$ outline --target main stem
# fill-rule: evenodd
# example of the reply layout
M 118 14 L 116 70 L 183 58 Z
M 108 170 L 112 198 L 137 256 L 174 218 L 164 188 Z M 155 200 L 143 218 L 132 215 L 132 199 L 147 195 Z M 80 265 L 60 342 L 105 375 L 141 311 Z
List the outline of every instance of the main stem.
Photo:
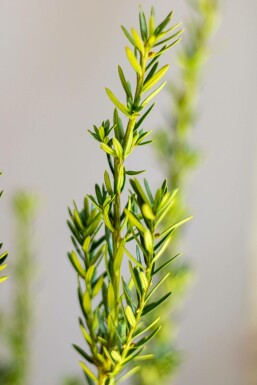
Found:
M 152 263 L 148 266 L 147 270 L 147 274 L 148 286 L 141 298 L 140 302 L 136 311 L 136 321 L 135 326 L 132 327 L 127 337 L 127 341 L 122 352 L 121 357 L 121 361 L 117 363 L 113 371 L 114 376 L 118 374 L 123 364 L 132 345 L 135 332 L 140 321 L 142 314 L 144 308 L 146 303 L 148 291 L 151 285 L 151 275 L 150 273 L 152 269 Z
M 113 247 L 114 259 L 117 252 L 117 249 L 119 245 L 121 239 L 120 226 L 120 194 L 121 192 L 118 183 L 120 171 L 123 166 L 123 162 L 119 159 L 116 157 L 114 161 L 114 189 L 115 193 L 114 208 L 114 226 L 115 230 L 113 233 Z
M 120 204 L 121 187 L 118 183 L 121 169 L 123 167 L 124 161 L 115 156 L 114 163 L 114 189 L 115 197 L 114 202 L 113 221 L 114 229 L 112 237 L 113 239 L 113 258 L 115 259 L 119 245 L 122 239 L 121 232 L 121 202 Z M 114 370 L 110 373 L 104 373 L 99 369 L 98 380 L 98 385 L 105 385 L 108 378 L 110 381 L 109 385 L 115 385 L 115 377 L 120 371 L 122 364 L 126 357 L 131 346 L 137 325 L 140 320 L 144 306 L 148 289 L 147 289 L 142 297 L 137 310 L 136 319 L 136 326 L 131 329 L 127 337 L 127 341 L 122 352 L 122 361 L 115 366 Z M 134 99 L 134 103 L 139 103 L 146 69 L 146 64 L 148 56 L 147 50 L 144 54 L 140 53 L 140 62 L 142 70 L 141 74 L 137 74 L 137 84 Z M 136 122 L 136 117 L 129 119 L 123 143 L 123 149 L 125 149 L 134 130 Z M 114 286 L 114 290 L 117 309 L 118 309 L 120 298 L 119 281 L 117 284 L 117 276 L 115 279 L 115 272 L 114 272 L 113 282 L 116 282 Z M 150 279 L 149 277 L 149 287 L 150 285 Z
M 115 230 L 113 233 L 113 251 L 114 259 L 121 240 L 120 220 L 121 214 L 120 204 L 121 186 L 118 186 L 118 182 L 121 169 L 123 166 L 124 161 L 116 157 L 115 156 L 114 163 L 114 190 L 115 194 L 114 205 L 114 226 Z M 137 74 L 137 82 L 134 100 L 134 104 L 139 99 L 144 80 L 147 58 L 148 54 L 141 54 L 140 62 L 142 70 L 142 74 Z M 123 145 L 125 149 L 130 137 L 133 133 L 135 127 L 136 121 L 136 117 L 129 120 L 124 138 Z M 119 300 L 119 294 L 118 292 L 115 293 L 116 299 L 117 304 Z

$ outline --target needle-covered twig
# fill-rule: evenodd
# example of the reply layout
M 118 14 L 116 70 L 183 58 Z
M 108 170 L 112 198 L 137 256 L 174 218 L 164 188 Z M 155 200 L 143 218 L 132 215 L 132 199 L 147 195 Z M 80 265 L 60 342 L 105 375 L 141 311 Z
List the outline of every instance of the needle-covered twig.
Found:
M 135 149 L 151 142 L 148 137 L 150 132 L 145 129 L 145 119 L 153 108 L 152 101 L 167 82 L 161 82 L 169 66 L 165 65 L 158 69 L 159 58 L 180 40 L 178 26 L 168 26 L 172 17 L 172 12 L 159 24 L 155 25 L 155 16 L 153 8 L 147 23 L 144 12 L 140 11 L 140 33 L 133 28 L 130 33 L 122 26 L 124 33 L 132 47 L 126 47 L 127 58 L 136 75 L 136 83 L 134 89 L 119 65 L 118 72 L 126 98 L 125 103 L 119 100 L 111 90 L 106 89 L 107 95 L 115 106 L 112 123 L 107 120 L 90 132 L 106 155 L 109 169 L 104 171 L 104 183 L 95 185 L 95 194 L 86 196 L 81 211 L 74 203 L 74 209 L 69 209 L 70 218 L 68 222 L 72 235 L 74 250 L 69 254 L 69 258 L 78 276 L 78 295 L 82 313 L 79 323 L 85 340 L 86 347 L 74 346 L 82 358 L 81 364 L 89 384 L 112 385 L 125 380 L 140 370 L 140 361 L 152 358 L 151 354 L 144 355 L 145 345 L 160 331 L 160 321 L 157 313 L 160 305 L 169 299 L 171 292 L 160 295 L 159 289 L 164 281 L 157 278 L 157 273 L 166 267 L 167 259 L 163 259 L 163 255 L 169 244 L 176 229 L 190 218 L 173 222 L 172 217 L 166 229 L 162 225 L 164 218 L 175 203 L 176 191 L 169 192 L 166 179 L 154 194 L 145 178 L 143 184 L 136 178 L 130 179 L 130 188 L 126 191 L 128 176 L 140 174 L 142 170 L 128 170 L 126 160 Z M 154 321 L 149 324 L 147 315 L 151 313 L 155 314 Z M 124 126 L 124 115 L 128 122 Z M 127 274 L 123 275 L 126 268 Z

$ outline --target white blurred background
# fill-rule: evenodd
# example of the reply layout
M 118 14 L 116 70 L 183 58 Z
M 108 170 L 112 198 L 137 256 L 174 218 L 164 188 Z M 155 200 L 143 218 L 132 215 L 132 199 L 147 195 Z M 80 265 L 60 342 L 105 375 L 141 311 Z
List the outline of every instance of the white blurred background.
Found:
M 105 162 L 103 154 L 87 132 L 88 128 L 111 116 L 112 106 L 104 93 L 106 85 L 116 92 L 120 88 L 117 73 L 117 63 L 125 66 L 126 60 L 124 52 L 125 40 L 120 29 L 120 23 L 129 27 L 137 25 L 138 1 L 112 0 L 106 1 L 72 0 L 0 0 L 0 50 L 1 54 L 0 75 L 0 167 L 4 172 L 0 185 L 5 191 L 1 204 L 0 234 L 10 252 L 9 265 L 13 256 L 10 210 L 10 196 L 19 188 L 29 189 L 41 196 L 41 207 L 36 229 L 39 248 L 37 276 L 33 294 L 36 312 L 35 328 L 32 332 L 33 342 L 33 369 L 30 385 L 57 385 L 62 374 L 79 371 L 78 358 L 70 343 L 81 340 L 77 319 L 79 312 L 76 295 L 76 280 L 66 255 L 71 246 L 66 222 L 68 205 L 75 199 L 79 204 L 86 193 L 92 192 L 94 183 L 102 180 Z M 255 0 L 227 0 L 222 7 L 222 24 L 212 44 L 212 54 L 205 72 L 199 107 L 199 121 L 193 136 L 194 143 L 203 152 L 203 163 L 190 183 L 188 198 L 194 220 L 189 224 L 183 252 L 195 271 L 195 283 L 189 290 L 186 303 L 180 315 L 181 328 L 178 341 L 179 348 L 185 351 L 185 359 L 175 381 L 175 385 L 246 385 L 247 358 L 253 325 L 257 321 L 254 283 L 257 248 L 254 238 L 257 212 L 256 143 L 257 69 L 257 4 Z M 186 20 L 185 1 L 140 0 L 146 13 L 153 4 L 160 20 L 173 8 L 176 22 Z M 158 98 L 158 103 L 149 124 L 149 129 L 155 129 L 164 122 L 169 106 L 168 94 L 164 92 Z M 160 171 L 150 149 L 141 157 L 135 155 L 132 162 L 143 164 L 153 171 L 148 178 L 155 183 L 160 179 Z M 1 288 L 0 307 L 7 303 L 10 280 Z M 175 49 L 165 60 L 171 63 L 175 55 Z M 172 68 L 169 75 L 172 80 Z

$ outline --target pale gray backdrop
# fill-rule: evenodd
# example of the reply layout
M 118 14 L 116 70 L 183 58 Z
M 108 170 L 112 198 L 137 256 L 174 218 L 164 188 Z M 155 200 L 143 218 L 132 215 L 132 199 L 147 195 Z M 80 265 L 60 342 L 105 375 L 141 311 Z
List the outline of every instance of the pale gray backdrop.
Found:
M 103 180 L 104 156 L 85 130 L 94 123 L 98 124 L 111 115 L 112 107 L 105 95 L 104 86 L 110 87 L 118 93 L 117 63 L 126 63 L 124 52 L 125 39 L 120 30 L 121 22 L 129 27 L 137 23 L 138 1 L 112 0 L 108 1 L 70 0 L 0 0 L 0 50 L 1 54 L 0 75 L 0 167 L 6 175 L 1 178 L 1 187 L 6 191 L 1 203 L 1 237 L 10 251 L 10 261 L 14 258 L 8 206 L 11 194 L 19 187 L 29 188 L 40 194 L 42 203 L 37 225 L 39 250 L 38 263 L 40 267 L 34 294 L 38 328 L 32 332 L 34 369 L 31 375 L 30 385 L 57 385 L 61 374 L 79 370 L 77 357 L 70 344 L 80 340 L 77 318 L 76 280 L 65 254 L 70 247 L 69 234 L 65 223 L 67 206 L 74 198 L 80 203 L 86 193 L 92 192 L 94 182 Z M 254 196 L 253 192 L 254 154 L 256 147 L 256 134 L 257 54 L 256 45 L 257 23 L 257 4 L 255 0 L 227 0 L 223 7 L 223 21 L 213 46 L 213 56 L 209 63 L 202 89 L 200 107 L 200 119 L 193 138 L 195 144 L 203 150 L 204 162 L 195 177 L 188 192 L 189 200 L 195 218 L 188 228 L 185 254 L 195 270 L 196 278 L 181 316 L 180 348 L 186 351 L 185 361 L 175 381 L 175 385 L 244 385 L 244 342 L 248 321 L 247 293 L 250 262 L 248 246 Z M 158 17 L 164 17 L 170 9 L 174 9 L 176 22 L 186 19 L 184 1 L 141 0 L 143 6 L 147 12 L 152 4 L 156 7 Z M 149 150 L 134 156 L 132 163 L 140 163 L 155 170 L 149 177 L 155 184 L 160 178 L 158 169 Z M 168 95 L 163 92 L 148 128 L 154 128 L 164 121 L 168 106 Z M 1 291 L 1 307 L 9 290 L 10 280 Z M 174 51 L 167 60 L 172 62 Z

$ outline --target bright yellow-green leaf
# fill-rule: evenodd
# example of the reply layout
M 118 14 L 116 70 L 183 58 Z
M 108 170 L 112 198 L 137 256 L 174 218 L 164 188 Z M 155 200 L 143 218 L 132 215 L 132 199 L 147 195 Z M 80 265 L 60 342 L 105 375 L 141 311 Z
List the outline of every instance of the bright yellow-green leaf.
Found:
M 160 317 L 159 317 L 149 325 L 142 330 L 141 330 L 137 333 L 136 334 L 134 337 L 136 338 L 143 334 L 147 331 L 153 328 L 154 324 L 155 326 L 157 322 L 158 323 L 160 319 Z
M 116 326 L 114 322 L 114 321 L 116 317 L 116 310 L 114 307 L 109 314 L 107 318 L 107 322 L 108 332 L 110 336 L 114 336 L 116 333 Z
M 148 198 L 139 181 L 137 178 L 135 178 L 129 182 L 131 183 L 131 184 L 135 192 L 140 195 L 141 199 L 146 203 L 150 203 Z
M 92 328 L 94 333 L 96 334 L 99 326 L 99 321 L 97 313 L 95 312 L 93 316 Z
M 189 221 L 194 217 L 191 216 L 189 217 L 188 217 L 180 221 L 179 221 L 171 226 L 160 234 L 160 236 L 164 236 L 165 235 L 172 230 L 178 227 L 179 227 Z
M 147 354 L 149 355 L 144 355 L 135 357 L 136 362 L 137 361 L 141 361 L 150 359 L 154 358 L 154 354 Z
M 89 314 L 91 311 L 91 301 L 90 294 L 88 290 L 86 290 L 83 296 L 83 307 L 86 313 Z
M 86 274 L 86 280 L 88 284 L 90 284 L 92 280 L 95 270 L 95 266 L 93 265 L 91 265 L 87 271 Z
M 111 282 L 108 287 L 108 302 L 109 308 L 110 310 L 115 308 L 115 296 L 113 286 Z
M 105 131 L 103 126 L 101 126 L 98 131 L 99 133 L 100 138 L 103 142 L 105 135 Z
M 7 264 L 4 264 L 0 266 L 0 271 L 5 269 L 7 266 Z
M 142 89 L 142 93 L 147 91 L 154 86 L 159 81 L 160 81 L 167 71 L 169 67 L 169 65 L 167 65 L 162 68 L 153 76 L 145 83 Z
M 115 156 L 115 152 L 111 147 L 106 144 L 102 142 L 101 144 L 101 148 L 108 154 L 114 156 Z
M 149 283 L 145 274 L 143 273 L 145 272 L 140 271 L 140 279 L 142 286 L 145 291 L 147 291 L 149 286 Z
M 143 101 L 142 106 L 145 107 L 159 92 L 163 89 L 167 82 L 166 81 L 163 83 L 153 92 Z
M 96 354 L 98 360 L 99 360 L 106 366 L 107 361 L 106 357 L 105 357 L 99 353 Z
M 114 257 L 114 273 L 120 270 L 122 260 L 124 251 L 125 241 L 123 238 L 119 245 L 116 255 Z
M 109 196 L 108 195 L 103 204 L 104 208 L 105 207 L 113 200 L 113 197 Z
M 92 295 L 93 295 L 93 297 L 97 295 L 101 289 L 103 284 L 104 278 L 105 277 L 101 276 L 94 287 Z
M 139 137 L 139 134 L 135 134 L 133 137 L 131 149 L 133 149 L 133 145 L 134 147 L 135 145 L 136 144 Z
M 116 156 L 120 159 L 122 159 L 123 155 L 123 150 L 121 145 L 119 141 L 114 137 L 112 140 L 114 149 L 115 149 Z
M 84 252 L 88 252 L 91 238 L 89 237 L 91 236 L 87 236 L 83 244 L 83 248 L 82 246 Z
M 122 357 L 120 355 L 117 351 L 112 351 L 111 354 L 112 358 L 117 362 L 121 361 Z
M 106 225 L 113 233 L 115 230 L 115 228 L 114 228 L 112 223 L 109 217 L 109 205 L 106 205 L 103 210 L 103 218 Z
M 155 286 L 148 295 L 147 297 L 147 301 L 149 300 L 154 293 L 166 279 L 170 276 L 170 272 L 168 272 Z
M 155 19 L 154 10 L 152 7 L 151 12 L 151 14 L 149 20 L 149 31 L 150 35 L 153 35 L 154 34 L 155 26 Z
M 75 269 L 80 276 L 85 279 L 86 275 L 86 273 L 78 258 L 78 257 L 74 251 L 72 251 L 71 254 L 69 254 L 70 259 Z
M 134 135 L 133 131 L 130 131 L 129 136 L 125 144 L 124 149 L 124 157 L 125 157 L 130 153 L 132 144 L 133 142 L 133 133 Z
M 135 275 L 135 271 L 134 270 L 131 262 L 129 260 L 129 268 L 131 276 L 131 278 L 138 294 L 140 295 L 142 294 L 141 291 L 141 287 L 140 287 L 136 277 Z M 131 291 L 131 287 L 129 287 L 130 289 Z
M 146 230 L 144 233 L 144 237 L 145 247 L 148 252 L 151 253 L 153 252 L 153 237 L 150 231 L 151 230 Z
M 111 182 L 109 174 L 105 169 L 104 176 L 104 177 L 106 188 L 109 194 L 112 195 L 113 193 L 112 185 Z
M 146 229 L 141 223 L 135 216 L 133 213 L 125 209 L 125 212 L 128 217 L 129 221 L 138 228 L 141 232 L 145 232 L 146 230 Z
M 155 216 L 152 210 L 152 209 L 149 204 L 146 203 L 142 205 L 142 210 L 143 214 L 147 219 L 151 220 L 155 220 Z
M 177 195 L 178 189 L 175 189 L 172 193 L 172 194 L 169 193 L 165 194 L 163 198 L 158 207 L 158 211 L 159 211 L 161 207 L 161 215 L 158 214 L 158 220 L 156 221 L 156 225 L 161 222 L 161 221 L 169 211 L 174 202 L 175 196 Z M 165 202 L 164 206 L 163 203 L 163 202 Z
M 117 184 L 117 191 L 121 191 L 124 181 L 124 167 L 122 166 L 118 168 L 120 169 L 119 170 Z
M 90 335 L 89 335 L 85 329 L 82 324 L 80 324 L 80 328 L 82 332 L 83 336 L 90 346 L 91 344 L 92 346 L 92 339 Z
M 136 327 L 136 320 L 133 312 L 130 306 L 128 304 L 125 310 L 125 313 L 128 321 L 131 326 L 132 327 Z
M 119 110 L 125 114 L 125 115 L 130 117 L 130 114 L 128 108 L 118 100 L 116 96 L 107 88 L 106 87 L 106 92 L 108 96 L 113 103 Z
M 137 60 L 135 56 L 129 47 L 126 47 L 126 53 L 129 61 L 131 65 L 138 74 L 140 75 L 142 74 L 142 70 L 141 66 Z
M 84 228 L 80 217 L 77 211 L 78 210 L 74 210 L 74 218 L 76 223 L 80 229 L 80 230 L 84 230 L 82 229 Z
M 80 365 L 81 367 L 84 371 L 90 378 L 92 380 L 95 382 L 96 385 L 98 382 L 97 378 L 93 372 L 88 368 L 86 364 L 81 361 L 80 360 Z
M 135 29 L 133 28 L 132 27 L 131 32 L 133 37 L 137 48 L 138 48 L 141 53 L 144 53 L 145 47 L 144 49 L 144 45 L 139 35 Z
M 132 262 L 136 264 L 139 268 L 144 269 L 144 266 L 135 258 L 133 256 L 125 247 L 125 252 Z
M 109 352 L 106 348 L 107 347 L 103 346 L 103 351 L 108 361 L 109 360 L 112 364 L 114 362 Z
M 152 48 L 154 45 L 156 41 L 156 36 L 153 35 L 149 37 L 148 42 L 148 47 Z M 156 56 L 157 55 L 153 52 L 151 52 L 149 56 L 149 58 L 152 58 Z

